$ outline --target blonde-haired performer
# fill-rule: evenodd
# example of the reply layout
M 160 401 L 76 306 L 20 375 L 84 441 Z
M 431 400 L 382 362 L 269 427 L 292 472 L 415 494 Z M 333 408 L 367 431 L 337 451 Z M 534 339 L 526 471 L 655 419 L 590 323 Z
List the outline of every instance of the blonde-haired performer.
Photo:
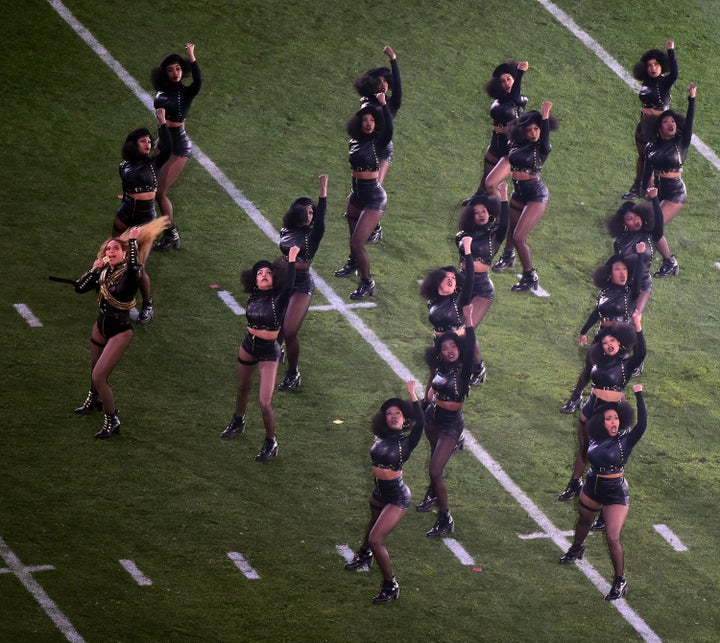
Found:
M 120 236 L 104 241 L 91 268 L 75 282 L 75 291 L 81 294 L 94 290 L 98 292 L 99 314 L 91 332 L 90 342 L 91 356 L 91 387 L 84 402 L 74 411 L 79 414 L 86 414 L 97 408 L 102 408 L 104 412 L 103 427 L 95 434 L 95 438 L 107 438 L 119 432 L 120 426 L 113 392 L 108 381 L 109 376 L 122 357 L 132 339 L 133 331 L 130 321 L 130 311 L 135 305 L 135 300 L 143 270 L 143 266 L 158 235 L 170 226 L 169 217 L 161 217 L 143 226 L 130 228 Z

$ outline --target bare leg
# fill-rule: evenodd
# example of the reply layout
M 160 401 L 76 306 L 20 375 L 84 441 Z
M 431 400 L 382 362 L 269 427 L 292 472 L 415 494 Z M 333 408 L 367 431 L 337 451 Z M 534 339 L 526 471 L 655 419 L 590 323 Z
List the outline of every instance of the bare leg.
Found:
M 547 204 L 545 203 L 531 202 L 526 204 L 516 225 L 513 234 L 513 241 L 525 271 L 530 271 L 533 267 L 531 251 L 527 241 L 529 235 L 539 222 L 544 214 Z
M 371 529 L 367 538 L 369 546 L 385 580 L 391 580 L 393 576 L 389 555 L 384 542 L 386 538 L 395 527 L 407 511 L 391 504 L 386 504 L 382 509 L 377 519 Z M 371 499 L 371 504 L 375 503 L 374 499 Z
M 161 214 L 169 217 L 171 226 L 174 226 L 174 211 L 172 203 L 168 197 L 168 191 L 177 179 L 187 163 L 189 158 L 171 155 L 167 162 L 162 166 L 158 180 L 158 188 L 156 197 Z

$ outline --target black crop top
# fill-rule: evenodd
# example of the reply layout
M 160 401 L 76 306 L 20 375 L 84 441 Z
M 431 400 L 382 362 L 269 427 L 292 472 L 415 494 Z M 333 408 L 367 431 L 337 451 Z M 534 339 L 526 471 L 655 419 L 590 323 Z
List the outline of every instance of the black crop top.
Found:
M 192 101 L 199 92 L 202 84 L 200 69 L 196 61 L 191 63 L 191 69 L 193 81 L 190 85 L 186 86 L 181 83 L 174 83 L 170 89 L 157 92 L 154 101 L 154 108 L 164 108 L 166 117 L 168 121 L 180 123 L 186 120 Z
M 461 259 L 463 259 L 463 251 L 461 242 L 462 238 L 469 235 L 472 237 L 471 250 L 472 261 L 479 261 L 486 265 L 490 265 L 501 246 L 505 238 L 507 232 L 509 219 L 509 206 L 507 201 L 501 201 L 499 222 L 490 222 L 482 226 L 475 226 L 473 230 L 469 233 L 462 230 L 457 233 L 455 237 Z
M 639 91 L 639 97 L 642 107 L 649 108 L 659 111 L 664 111 L 670 108 L 671 96 L 671 89 L 678 77 L 679 73 L 677 61 L 674 48 L 667 50 L 670 69 L 668 75 L 661 75 L 656 78 L 647 78 L 643 83 Z
M 277 331 L 281 328 L 290 293 L 295 279 L 295 262 L 290 262 L 288 266 L 288 270 L 282 291 L 254 289 L 247 302 L 246 311 L 246 316 L 248 329 Z
M 374 133 L 369 136 L 363 136 L 358 139 L 350 139 L 349 144 L 349 162 L 353 171 L 359 172 L 366 171 L 374 172 L 379 170 L 379 165 L 378 152 L 382 151 L 389 143 L 392 139 L 393 133 L 393 121 L 391 113 L 387 104 L 382 107 L 384 119 L 384 128 L 378 133 Z
M 552 149 L 550 142 L 550 130 L 549 119 L 542 119 L 540 127 L 541 134 L 538 142 L 531 142 L 527 141 L 523 142 L 518 145 L 511 144 L 508 154 L 508 158 L 512 171 L 518 171 L 536 175 L 540 174 L 545 161 Z
M 635 393 L 637 404 L 637 422 L 634 428 L 622 430 L 614 437 L 609 435 L 601 440 L 597 441 L 590 439 L 587 453 L 587 457 L 594 472 L 600 474 L 622 472 L 634 448 L 645 432 L 647 425 L 647 413 L 642 392 L 640 391 Z
M 312 225 L 293 229 L 283 228 L 280 231 L 280 235 L 279 248 L 285 258 L 288 259 L 290 247 L 296 246 L 301 249 L 297 257 L 297 262 L 307 263 L 311 263 L 317 251 L 325 231 L 325 218 L 327 202 L 327 197 L 320 197 L 315 211 Z
M 171 138 L 167 124 L 159 127 L 160 141 L 159 147 L 160 153 L 154 156 L 150 155 L 133 160 L 123 160 L 119 166 L 119 173 L 122 184 L 123 194 L 130 195 L 157 191 L 159 169 L 169 157 L 172 146 Z
M 460 291 L 456 291 L 448 295 L 438 295 L 427 302 L 428 308 L 428 318 L 435 331 L 439 333 L 464 328 L 466 320 L 462 309 L 470 303 L 472 296 L 472 282 L 474 274 L 474 267 L 471 255 L 466 255 L 464 259 L 465 287 Z
M 472 373 L 473 359 L 476 341 L 474 329 L 471 325 L 466 327 L 466 331 L 464 336 L 459 337 L 461 354 L 456 362 L 450 364 L 443 361 L 434 375 L 431 384 L 436 399 L 454 402 L 463 402 L 468 395 L 470 378 Z
M 383 436 L 376 436 L 370 450 L 372 465 L 384 469 L 389 469 L 395 471 L 401 471 L 404 463 L 408 461 L 412 452 L 418 444 L 423 433 L 424 427 L 424 416 L 419 401 L 413 402 L 414 424 L 409 434 L 399 430 L 388 430 Z
M 98 269 L 92 269 L 88 271 L 75 282 L 75 291 L 80 294 L 94 290 L 98 291 L 98 301 L 100 310 L 104 315 L 117 316 L 129 319 L 129 311 L 135 304 L 135 298 L 139 285 L 139 278 L 142 267 L 139 263 L 137 240 L 131 238 L 128 243 L 128 250 L 126 259 L 113 267 L 107 264 Z
M 670 139 L 658 138 L 646 145 L 646 161 L 642 184 L 645 189 L 653 172 L 657 173 L 664 172 L 681 172 L 691 143 L 695 108 L 695 98 L 688 98 L 688 109 L 684 126 L 682 130 Z
M 623 351 L 617 355 L 609 356 L 603 353 L 598 361 L 592 365 L 590 376 L 593 388 L 615 391 L 623 391 L 627 384 L 634 370 L 641 365 L 646 355 L 646 343 L 643 332 L 639 331 L 637 335 L 637 342 L 632 356 Z

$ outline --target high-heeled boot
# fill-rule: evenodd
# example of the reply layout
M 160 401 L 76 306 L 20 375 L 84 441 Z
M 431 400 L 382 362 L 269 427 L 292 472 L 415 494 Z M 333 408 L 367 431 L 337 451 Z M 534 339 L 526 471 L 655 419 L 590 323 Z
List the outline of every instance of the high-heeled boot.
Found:
M 238 435 L 243 435 L 245 431 L 245 415 L 239 416 L 235 414 L 228 425 L 221 434 L 221 438 L 228 439 L 236 437 Z
M 571 478 L 566 488 L 562 493 L 558 495 L 557 499 L 560 501 L 566 501 L 571 499 L 579 495 L 582 487 L 582 478 Z
M 98 392 L 91 388 L 88 392 L 85 400 L 79 407 L 75 408 L 74 413 L 79 414 L 88 414 L 95 410 L 102 409 L 102 405 Z
M 375 294 L 375 283 L 372 274 L 370 277 L 361 279 L 357 289 L 350 294 L 350 299 L 357 300 L 366 298 Z
M 399 598 L 400 589 L 395 577 L 394 576 L 390 579 L 383 580 L 379 593 L 373 597 L 372 602 L 376 604 L 388 602 Z
M 358 265 L 356 261 L 353 257 L 348 257 L 346 263 L 339 269 L 334 272 L 334 276 L 339 278 L 343 278 L 348 276 L 357 272 Z
M 437 506 L 437 497 L 431 484 L 427 489 L 424 499 L 416 505 L 416 512 L 427 512 L 431 511 L 433 507 Z
M 574 563 L 578 560 L 582 560 L 585 550 L 585 546 L 581 543 L 574 543 L 565 554 L 559 559 L 559 563 L 564 564 L 570 564 Z
M 426 532 L 426 537 L 441 537 L 454 532 L 454 521 L 449 511 L 439 512 L 435 525 L 430 530 Z
M 112 413 L 105 413 L 104 416 L 103 426 L 100 431 L 94 434 L 94 438 L 103 439 L 108 438 L 120 432 L 120 421 L 117 414 L 117 410 Z
M 505 250 L 502 254 L 499 260 L 493 264 L 491 268 L 493 272 L 503 272 L 506 268 L 515 266 L 516 260 L 516 256 L 514 250 Z
M 158 241 L 152 245 L 152 250 L 158 250 L 179 249 L 180 245 L 180 238 L 179 233 L 176 227 L 174 226 L 166 230 Z
M 356 571 L 362 569 L 368 569 L 372 566 L 373 560 L 373 554 L 370 549 L 360 548 L 355 554 L 352 560 L 344 565 L 346 571 Z
M 255 459 L 258 461 L 268 461 L 277 455 L 279 448 L 278 444 L 274 436 L 273 438 L 265 438 L 263 445 L 260 451 L 256 454 Z
M 474 365 L 471 376 L 468 384 L 472 387 L 476 387 L 480 384 L 485 382 L 487 378 L 487 373 L 485 365 L 482 359 L 479 363 Z
M 535 269 L 531 267 L 531 269 L 524 271 L 519 281 L 511 287 L 511 291 L 523 291 L 537 288 L 539 279 Z
M 621 575 L 622 576 L 615 576 L 614 583 L 610 591 L 605 597 L 606 600 L 616 600 L 624 596 L 627 592 L 627 582 L 625 576 Z
M 679 265 L 674 255 L 669 258 L 665 259 L 664 258 L 660 268 L 653 274 L 653 277 L 661 278 L 671 276 L 677 276 L 679 273 Z

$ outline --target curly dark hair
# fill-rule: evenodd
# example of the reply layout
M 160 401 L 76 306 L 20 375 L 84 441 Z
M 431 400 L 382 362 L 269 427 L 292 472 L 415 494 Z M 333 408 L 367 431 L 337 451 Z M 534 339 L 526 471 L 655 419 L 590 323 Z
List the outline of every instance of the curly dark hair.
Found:
M 477 228 L 475 223 L 474 208 L 475 205 L 484 205 L 489 213 L 489 224 L 493 224 L 498 220 L 500 209 L 500 201 L 498 196 L 490 196 L 485 193 L 474 196 L 466 206 L 464 206 L 458 220 L 458 230 L 470 234 Z
M 311 206 L 314 216 L 316 209 L 316 205 L 314 201 L 308 197 L 300 197 L 293 202 L 283 217 L 283 227 L 287 229 L 295 229 L 305 227 L 306 223 L 306 209 L 308 205 Z
M 165 91 L 171 88 L 173 84 L 168 79 L 166 71 L 167 66 L 177 63 L 181 65 L 183 76 L 191 72 L 191 64 L 190 60 L 176 53 L 172 53 L 165 56 L 157 67 L 154 67 L 151 71 L 151 81 L 152 85 L 156 91 Z
M 624 400 L 620 402 L 602 404 L 586 422 L 585 427 L 588 434 L 591 440 L 597 442 L 601 441 L 610 437 L 604 425 L 604 415 L 606 411 L 613 410 L 617 412 L 619 420 L 619 427 L 618 434 L 631 429 L 635 421 L 635 412 L 631 404 Z
M 599 329 L 594 342 L 588 351 L 588 356 L 591 363 L 595 364 L 599 362 L 604 354 L 602 346 L 602 340 L 606 337 L 610 336 L 615 338 L 620 344 L 620 352 L 629 354 L 634 348 L 637 341 L 637 334 L 633 325 L 629 323 L 619 323 Z
M 681 133 L 684 129 L 686 124 L 686 116 L 672 109 L 664 110 L 657 119 L 656 125 L 657 129 L 655 133 L 655 138 L 660 138 L 661 134 L 660 135 L 662 122 L 666 117 L 671 117 L 675 120 L 677 127 L 677 135 Z
M 515 144 L 521 144 L 526 142 L 526 129 L 530 124 L 534 124 L 540 127 L 543 119 L 540 111 L 534 110 L 530 110 L 512 121 L 508 124 L 507 129 L 508 138 Z M 559 124 L 558 120 L 554 115 L 550 114 L 548 118 L 550 131 L 554 131 L 558 129 Z
M 645 52 L 637 63 L 636 62 L 633 68 L 633 75 L 636 80 L 644 82 L 650 79 L 647 72 L 647 62 L 654 59 L 661 65 L 662 73 L 663 75 L 669 72 L 669 59 L 668 55 L 665 51 L 658 49 L 652 49 Z
M 636 203 L 632 201 L 625 201 L 616 212 L 610 215 L 606 221 L 606 227 L 610 236 L 615 237 L 621 236 L 625 230 L 624 216 L 630 210 L 642 219 L 643 224 L 641 229 L 647 231 L 652 231 L 655 225 L 654 210 L 652 202 L 648 201 L 644 201 L 640 203 Z
M 612 269 L 613 265 L 617 263 L 624 264 L 628 272 L 628 283 L 631 282 L 636 260 L 638 258 L 636 254 L 626 256 L 615 254 L 606 262 L 595 269 L 592 275 L 594 285 L 599 288 L 605 288 L 611 283 Z
M 273 291 L 279 291 L 283 289 L 287 273 L 287 262 L 283 257 L 279 257 L 272 262 L 265 260 L 261 260 L 255 263 L 252 268 L 243 270 L 240 277 L 244 292 L 251 293 L 257 288 L 257 273 L 262 267 L 270 267 L 273 277 Z
M 154 142 L 151 132 L 147 128 L 141 127 L 130 132 L 126 138 L 122 148 L 122 159 L 128 161 L 136 161 L 145 156 L 139 152 L 137 141 L 145 136 L 149 136 L 151 140 L 151 147 Z
M 498 100 L 507 96 L 507 92 L 502 87 L 500 81 L 500 76 L 507 74 L 511 75 L 515 79 L 517 76 L 517 69 L 518 63 L 514 60 L 509 60 L 499 65 L 493 70 L 491 78 L 487 82 L 485 86 L 486 93 L 493 99 Z
M 414 414 L 413 403 L 408 400 L 404 400 L 400 398 L 390 398 L 383 403 L 378 411 L 373 417 L 371 423 L 371 429 L 374 434 L 378 436 L 383 437 L 396 432 L 388 428 L 386 420 L 386 413 L 387 409 L 394 406 L 399 408 L 404 417 L 403 429 L 407 429 L 414 420 Z
M 385 123 L 383 113 L 380 106 L 369 103 L 365 103 L 358 112 L 351 116 L 346 125 L 346 132 L 352 139 L 359 139 L 364 137 L 361 126 L 362 116 L 369 113 L 373 116 L 375 123 L 375 130 L 373 136 L 381 132 L 384 128 Z
M 423 298 L 431 301 L 439 298 L 438 290 L 439 286 L 446 277 L 446 273 L 451 272 L 455 274 L 456 280 L 456 291 L 462 290 L 465 282 L 465 278 L 464 274 L 460 272 L 453 266 L 444 266 L 430 271 L 420 285 L 420 293 Z

